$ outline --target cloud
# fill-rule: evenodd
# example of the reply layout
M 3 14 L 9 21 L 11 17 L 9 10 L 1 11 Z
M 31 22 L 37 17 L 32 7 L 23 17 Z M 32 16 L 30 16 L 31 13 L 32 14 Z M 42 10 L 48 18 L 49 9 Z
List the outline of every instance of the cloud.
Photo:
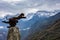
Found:
M 0 11 L 0 18 L 3 18 L 7 15 L 15 15 L 13 13 L 2 11 Z
M 56 10 L 60 10 L 60 0 L 1 0 L 0 3 L 0 11 L 9 12 L 8 14 L 12 13 L 13 14 L 24 12 L 27 16 L 28 13 L 33 13 L 39 10 L 46 10 L 51 11 Z M 6 13 L 5 13 L 1 15 L 6 15 Z M 0 14 L 1 14 L 1 13 L 0 12 Z
M 12 2 L 21 1 L 23 0 L 1 0 L 3 1 Z
M 5 27 L 1 26 L 0 25 L 0 29 L 3 29 Z
M 22 1 L 24 0 L 1 0 L 9 3 L 13 3 Z
M 23 29 L 19 29 L 21 30 L 25 30 L 23 31 L 28 30 L 30 29 L 30 28 L 30 27 Z

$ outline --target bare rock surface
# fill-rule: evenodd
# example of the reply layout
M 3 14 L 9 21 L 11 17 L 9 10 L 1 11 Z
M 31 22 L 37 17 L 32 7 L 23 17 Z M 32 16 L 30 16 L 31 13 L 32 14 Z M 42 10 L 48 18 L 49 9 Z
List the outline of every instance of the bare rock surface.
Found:
M 20 33 L 18 28 L 16 27 L 10 27 L 8 31 L 7 40 L 20 40 Z

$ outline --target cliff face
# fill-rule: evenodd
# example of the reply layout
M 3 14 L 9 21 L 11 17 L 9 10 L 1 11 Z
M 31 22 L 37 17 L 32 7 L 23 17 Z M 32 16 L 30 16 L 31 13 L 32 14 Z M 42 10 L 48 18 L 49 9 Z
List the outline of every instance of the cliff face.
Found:
M 13 27 L 9 28 L 9 29 L 7 37 L 7 40 L 20 40 L 20 36 L 19 29 L 16 27 Z
M 60 20 L 55 21 L 52 25 L 48 25 L 51 26 L 45 30 L 41 32 L 37 31 L 39 32 L 32 33 L 34 34 L 28 36 L 26 39 L 27 40 L 60 40 Z

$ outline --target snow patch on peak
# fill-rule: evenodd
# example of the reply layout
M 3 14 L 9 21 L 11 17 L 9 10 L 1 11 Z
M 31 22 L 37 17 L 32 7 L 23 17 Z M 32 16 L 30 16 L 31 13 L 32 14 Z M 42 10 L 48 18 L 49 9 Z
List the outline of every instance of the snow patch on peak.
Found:
M 46 18 L 56 15 L 59 11 L 60 13 L 60 11 L 54 10 L 56 11 L 38 11 L 35 13 L 28 13 L 26 17 L 28 17 L 22 21 L 27 21 L 32 19 L 34 16 L 35 15 L 39 16 L 40 17 L 48 17 Z
M 40 17 L 44 16 L 47 17 L 53 16 L 57 14 L 57 12 L 53 11 L 54 12 L 46 11 L 37 11 L 36 14 Z

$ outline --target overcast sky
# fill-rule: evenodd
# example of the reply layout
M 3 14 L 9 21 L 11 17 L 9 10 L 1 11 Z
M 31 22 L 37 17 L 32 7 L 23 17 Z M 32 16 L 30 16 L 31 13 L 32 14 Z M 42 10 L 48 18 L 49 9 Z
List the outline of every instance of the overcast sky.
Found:
M 17 13 L 21 13 L 22 12 L 26 14 L 33 12 L 33 13 L 39 10 L 48 10 L 49 11 L 60 10 L 60 0 L 0 0 L 0 15 L 1 13 L 0 18 L 6 16 L 7 14 L 11 15 L 15 15 Z

